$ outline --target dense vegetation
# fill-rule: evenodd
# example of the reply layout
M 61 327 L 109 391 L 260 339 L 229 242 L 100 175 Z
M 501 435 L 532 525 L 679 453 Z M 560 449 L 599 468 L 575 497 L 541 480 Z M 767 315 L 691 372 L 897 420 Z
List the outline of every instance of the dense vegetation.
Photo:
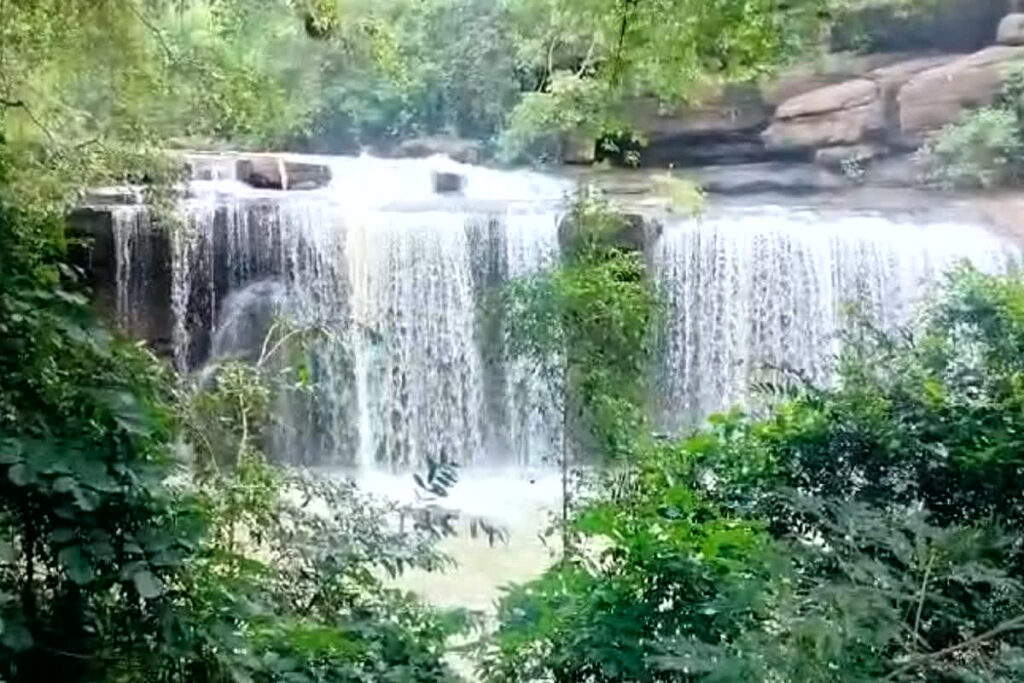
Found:
M 1022 407 L 1020 350 L 1024 347 L 1024 281 L 985 276 L 966 268 L 954 273 L 928 310 L 920 328 L 889 336 L 862 324 L 849 333 L 835 387 L 810 387 L 796 378 L 787 386 L 771 387 L 772 405 L 763 417 L 735 413 L 715 418 L 709 428 L 681 441 L 652 439 L 637 433 L 636 457 L 604 473 L 572 520 L 582 543 L 538 580 L 509 589 L 499 607 L 500 627 L 484 648 L 480 673 L 490 681 L 904 681 L 1015 681 L 1024 676 L 1024 641 Z
M 993 105 L 965 113 L 960 121 L 946 127 L 932 135 L 918 153 L 923 172 L 923 181 L 945 188 L 987 189 L 1018 186 L 1024 183 L 1024 70 L 1019 69 L 1010 73 L 1000 95 Z
M 639 93 L 674 100 L 688 98 L 724 80 L 753 78 L 817 38 L 830 1 L 645 0 L 637 3 L 606 0 L 386 0 L 337 3 L 324 0 L 191 0 L 184 2 L 13 0 L 4 4 L 0 49 L 3 77 L 0 87 L 9 138 L 87 145 L 91 155 L 114 137 L 128 135 L 138 143 L 172 140 L 180 144 L 304 148 L 335 152 L 387 146 L 419 134 L 453 134 L 484 141 L 509 158 L 555 154 L 564 135 L 578 130 L 591 137 L 623 131 L 621 101 Z
M 267 464 L 258 449 L 269 393 L 284 367 L 268 363 L 219 367 L 212 384 L 194 388 L 177 386 L 165 365 L 140 347 L 118 340 L 95 323 L 72 269 L 60 263 L 60 224 L 50 214 L 3 205 L 0 216 L 0 378 L 0 679 L 12 681 L 65 680 L 154 681 L 440 681 L 451 675 L 440 659 L 448 633 L 460 623 L 384 586 L 383 578 L 414 566 L 434 569 L 445 560 L 432 547 L 438 532 L 425 523 L 400 533 L 393 521 L 399 511 L 366 498 L 349 483 L 304 479 Z M 202 435 L 194 447 L 180 437 Z
M 79 271 L 68 265 L 64 215 L 85 187 L 128 180 L 146 183 L 155 210 L 171 213 L 180 169 L 163 152 L 174 145 L 294 146 L 345 151 L 433 132 L 485 139 L 508 157 L 554 155 L 568 134 L 622 136 L 621 101 L 636 93 L 683 99 L 727 78 L 752 78 L 817 36 L 832 2 L 754 0 L 391 0 L 380 2 L 213 0 L 0 0 L 0 681 L 431 682 L 455 678 L 444 657 L 450 635 L 466 627 L 467 615 L 435 610 L 388 586 L 386 579 L 413 567 L 436 569 L 446 564 L 429 518 L 370 499 L 348 483 L 308 478 L 268 463 L 261 448 L 274 392 L 304 389 L 299 366 L 308 332 L 276 324 L 260 358 L 213 367 L 197 385 L 172 375 L 162 360 L 105 329 L 92 315 Z M 511 351 L 548 362 L 564 418 L 562 559 L 535 582 L 510 589 L 500 605 L 498 631 L 481 648 L 481 673 L 489 681 L 627 681 L 1014 681 L 1024 675 L 1022 402 L 1024 398 L 1024 284 L 963 271 L 952 278 L 919 329 L 892 338 L 862 326 L 848 341 L 836 387 L 786 386 L 765 416 L 730 415 L 683 442 L 650 436 L 643 380 L 658 303 L 628 233 L 637 227 L 598 202 L 582 200 L 566 221 L 567 260 L 551 274 L 515 285 L 504 302 L 518 322 Z M 435 494 L 455 481 L 451 471 L 432 466 L 421 484 Z M 1001 111 L 1020 127 L 1019 90 L 1010 89 Z

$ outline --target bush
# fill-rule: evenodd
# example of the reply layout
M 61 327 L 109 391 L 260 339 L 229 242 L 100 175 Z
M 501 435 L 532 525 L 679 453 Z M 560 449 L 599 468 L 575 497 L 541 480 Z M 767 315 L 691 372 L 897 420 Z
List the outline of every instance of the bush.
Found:
M 988 189 L 1019 184 L 1024 178 L 1024 136 L 1021 131 L 1021 123 L 1016 113 L 1008 109 L 998 108 L 984 108 L 966 114 L 960 122 L 947 126 L 929 139 L 919 153 L 925 182 L 947 188 L 975 188 Z
M 987 189 L 1019 185 L 1024 179 L 1024 69 L 1018 69 L 1008 75 L 1001 94 L 993 106 L 966 113 L 958 123 L 947 126 L 930 137 L 918 153 L 918 160 L 922 168 L 922 181 L 945 188 Z

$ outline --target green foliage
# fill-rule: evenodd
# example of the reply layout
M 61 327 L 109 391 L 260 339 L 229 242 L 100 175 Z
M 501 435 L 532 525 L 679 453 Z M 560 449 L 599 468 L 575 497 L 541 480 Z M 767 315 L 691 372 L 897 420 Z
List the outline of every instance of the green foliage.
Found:
M 510 115 L 508 125 L 502 132 L 499 142 L 500 157 L 507 162 L 528 158 L 548 162 L 560 161 L 565 137 L 574 134 L 595 139 L 605 132 L 606 126 L 603 122 L 609 96 L 607 88 L 600 82 L 568 72 L 554 72 L 546 90 L 526 93 Z
M 1009 74 L 1000 97 L 995 105 L 966 113 L 960 122 L 947 126 L 929 138 L 917 155 L 922 168 L 924 181 L 946 188 L 978 188 L 987 189 L 1018 185 L 1024 181 L 1024 117 L 1024 69 L 1019 69 Z
M 163 485 L 170 472 L 172 421 L 168 377 L 160 364 L 142 350 L 117 341 L 94 324 L 84 296 L 78 291 L 75 272 L 58 262 L 60 222 L 49 214 L 23 211 L 0 203 L 0 241 L 6 253 L 0 267 L 0 476 L 4 561 L 0 577 L 0 591 L 5 595 L 0 656 L 0 675 L 9 680 L 80 679 L 103 669 L 91 654 L 104 646 L 109 634 L 127 632 L 126 642 L 143 638 L 143 624 L 159 611 L 167 584 L 181 567 L 182 554 L 194 549 L 202 525 L 187 497 Z
M 635 434 L 642 431 L 645 376 L 652 345 L 651 332 L 658 306 L 643 256 L 634 240 L 645 230 L 641 219 L 616 213 L 606 203 L 580 194 L 561 224 L 560 233 L 566 259 L 554 271 L 511 283 L 505 297 L 508 324 L 507 347 L 512 355 L 531 358 L 537 368 L 563 387 L 562 408 L 566 415 L 566 426 L 575 433 L 568 437 L 594 449 L 591 455 L 619 458 L 629 456 Z
M 845 342 L 838 384 L 828 389 L 801 385 L 762 419 L 736 413 L 715 418 L 708 428 L 682 441 L 646 442 L 632 466 L 604 475 L 597 498 L 574 515 L 583 550 L 533 582 L 510 590 L 499 604 L 499 630 L 485 646 L 480 671 L 490 681 L 793 681 L 849 683 L 868 681 L 998 681 L 1019 679 L 1024 648 L 1024 565 L 1020 540 L 1024 525 L 1024 484 L 1021 480 L 1024 318 L 1024 280 L 986 276 L 964 267 L 953 274 L 928 307 L 921 327 L 892 337 L 858 324 Z
M 577 130 L 586 135 L 620 137 L 626 133 L 619 104 L 632 95 L 651 95 L 667 101 L 685 101 L 708 87 L 726 82 L 754 79 L 814 39 L 826 2 L 816 0 L 782 3 L 770 0 L 753 2 L 690 0 L 530 0 L 515 3 L 515 15 L 523 28 L 521 53 L 526 63 L 541 76 L 535 93 L 528 93 L 509 114 L 509 122 L 499 144 L 505 158 L 514 159 L 539 153 L 550 156 L 564 134 Z
M 519 66 L 515 60 L 515 35 L 503 4 L 481 0 L 431 0 L 427 2 L 391 1 L 350 6 L 343 36 L 324 48 L 323 67 L 317 77 L 323 90 L 314 106 L 315 116 L 305 143 L 321 149 L 356 150 L 364 146 L 384 146 L 411 136 L 444 133 L 487 140 L 502 126 L 505 114 L 518 99 L 521 87 Z
M 434 570 L 447 565 L 434 546 L 439 534 L 426 522 L 405 530 L 399 522 L 406 511 L 369 499 L 348 482 L 306 478 L 269 465 L 259 453 L 273 393 L 298 365 L 281 363 L 306 336 L 304 331 L 278 327 L 253 366 L 234 361 L 218 368 L 202 387 L 176 392 L 167 367 L 139 347 L 117 340 L 96 326 L 72 269 L 61 264 L 60 222 L 46 213 L 23 211 L 0 205 L 0 240 L 7 256 L 0 264 L 0 513 L 3 522 L 0 549 L 0 678 L 11 681 L 57 680 L 166 681 L 448 681 L 454 677 L 442 660 L 446 639 L 467 623 L 464 615 L 430 610 L 383 582 L 413 567 Z M 193 449 L 181 435 L 200 436 Z M 434 487 L 451 483 L 447 472 Z M 187 454 L 201 454 L 187 468 Z
M 949 188 L 962 187 L 987 189 L 1018 184 L 1021 180 L 1021 160 L 1024 153 L 1024 142 L 1019 121 L 1015 113 L 1005 109 L 983 108 L 969 113 L 958 123 L 947 126 L 929 140 L 920 153 L 925 181 Z

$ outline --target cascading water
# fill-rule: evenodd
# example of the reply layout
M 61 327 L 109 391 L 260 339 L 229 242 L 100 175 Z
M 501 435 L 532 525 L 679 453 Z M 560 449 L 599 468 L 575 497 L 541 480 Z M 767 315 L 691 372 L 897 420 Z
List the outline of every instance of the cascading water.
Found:
M 502 322 L 486 312 L 490 298 L 507 279 L 525 275 L 557 262 L 557 212 L 568 184 L 532 173 L 503 173 L 458 165 L 443 159 L 412 162 L 342 159 L 331 161 L 335 182 L 327 190 L 289 193 L 253 191 L 230 179 L 196 182 L 170 238 L 174 357 L 180 369 L 193 369 L 213 359 L 258 356 L 263 337 L 277 317 L 296 327 L 317 327 L 311 346 L 308 390 L 287 393 L 276 407 L 272 450 L 288 461 L 306 464 L 401 468 L 420 465 L 429 456 L 463 463 L 522 464 L 541 461 L 557 442 L 557 424 L 541 383 L 525 365 L 504 358 Z M 119 263 L 134 264 L 140 231 L 151 230 L 145 210 L 128 208 L 114 215 Z M 459 197 L 440 197 L 434 193 L 430 174 L 440 168 L 465 175 L 467 184 Z M 119 310 L 129 332 L 139 303 L 129 299 L 143 284 L 119 277 Z M 149 269 L 128 265 L 127 273 Z
M 346 158 L 317 160 L 331 165 L 334 181 L 325 189 L 298 193 L 248 189 L 215 164 L 203 174 L 216 180 L 195 181 L 170 243 L 169 265 L 155 257 L 148 217 L 143 209 L 125 208 L 113 212 L 119 317 L 127 330 L 145 334 L 144 308 L 162 300 L 173 315 L 172 347 L 180 369 L 195 369 L 212 358 L 259 355 L 262 340 L 276 317 L 320 330 L 311 342 L 308 390 L 289 393 L 277 407 L 273 451 L 289 462 L 403 469 L 440 456 L 466 464 L 538 465 L 558 449 L 560 420 L 549 391 L 530 364 L 505 358 L 503 324 L 490 299 L 505 281 L 548 268 L 558 260 L 558 220 L 570 183 L 534 173 L 491 171 L 438 159 L 403 161 Z M 656 404 L 666 430 L 688 426 L 743 399 L 764 366 L 791 367 L 820 382 L 829 378 L 845 304 L 853 303 L 885 327 L 905 323 L 922 290 L 960 257 L 985 270 L 1004 271 L 1017 262 L 1017 252 L 979 227 L 913 216 L 785 207 L 717 208 L 701 220 L 669 222 L 647 255 L 667 306 L 654 382 Z M 464 175 L 466 184 L 460 196 L 435 195 L 430 175 L 439 169 Z
M 979 226 L 944 222 L 921 216 L 763 207 L 734 209 L 713 213 L 700 221 L 674 225 L 665 230 L 654 250 L 654 271 L 667 307 L 655 384 L 660 416 L 667 430 L 693 425 L 712 413 L 742 403 L 750 387 L 768 369 L 795 371 L 817 383 L 828 382 L 843 320 L 854 311 L 886 330 L 910 323 L 914 306 L 926 289 L 961 259 L 984 271 L 998 273 L 1017 267 L 1020 253 Z

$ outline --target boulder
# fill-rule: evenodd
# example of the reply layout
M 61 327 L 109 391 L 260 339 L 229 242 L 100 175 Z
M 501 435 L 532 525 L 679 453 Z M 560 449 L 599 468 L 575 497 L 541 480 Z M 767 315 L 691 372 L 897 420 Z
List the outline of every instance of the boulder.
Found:
M 329 166 L 309 162 L 290 160 L 274 156 L 254 156 L 238 159 L 236 163 L 236 175 L 239 180 L 253 187 L 264 189 L 295 190 L 309 190 L 324 187 L 330 183 L 331 173 Z
M 1024 45 L 1024 13 L 1011 13 L 1002 19 L 998 27 L 997 34 L 997 41 L 999 44 L 1012 46 L 1020 46 Z
M 808 117 L 843 110 L 852 109 L 873 103 L 878 95 L 876 83 L 868 79 L 860 78 L 821 88 L 792 98 L 782 103 L 775 113 L 776 119 L 793 119 L 801 117 Z
M 482 157 L 482 144 L 477 141 L 451 136 L 425 136 L 411 139 L 402 142 L 392 152 L 393 156 L 401 158 L 420 158 L 438 155 L 446 156 L 455 161 L 470 164 L 479 163 Z
M 1024 64 L 1024 47 L 993 46 L 938 67 L 922 71 L 909 80 L 898 92 L 899 121 L 902 134 L 909 140 L 918 141 L 923 134 L 957 121 L 963 112 L 970 109 L 991 104 L 1000 91 L 1006 74 L 1015 64 Z
M 459 173 L 440 171 L 435 171 L 431 173 L 434 192 L 440 194 L 450 194 L 461 193 L 465 185 L 465 177 Z
M 851 52 L 841 52 L 824 55 L 816 61 L 800 63 L 783 70 L 761 86 L 761 94 L 764 102 L 770 106 L 777 106 L 790 99 L 815 90 L 860 77 L 887 66 L 916 59 L 922 56 L 922 52 L 891 52 L 876 54 L 859 54 Z
M 862 77 L 823 87 L 791 98 L 780 104 L 776 111 L 775 119 L 762 136 L 768 149 L 814 149 L 868 145 L 875 147 L 898 137 L 899 125 L 898 93 L 901 87 L 919 73 L 949 64 L 957 58 L 949 55 L 920 55 L 868 71 Z M 822 160 L 829 163 L 835 155 L 826 152 Z
M 885 112 L 878 86 L 874 81 L 867 79 L 857 79 L 816 90 L 786 101 L 777 110 L 776 119 L 762 135 L 768 149 L 814 148 L 856 144 L 866 140 L 882 136 L 886 126 Z
M 597 145 L 594 136 L 582 131 L 566 133 L 562 138 L 561 145 L 561 159 L 563 163 L 574 165 L 588 165 L 595 162 Z

